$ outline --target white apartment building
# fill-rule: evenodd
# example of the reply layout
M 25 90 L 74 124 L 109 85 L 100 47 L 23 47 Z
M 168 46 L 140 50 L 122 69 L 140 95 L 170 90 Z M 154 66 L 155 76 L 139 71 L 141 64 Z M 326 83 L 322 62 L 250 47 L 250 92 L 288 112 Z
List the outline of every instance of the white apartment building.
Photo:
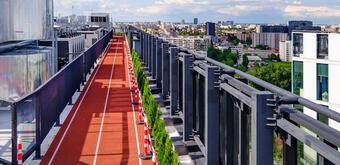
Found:
M 340 70 L 340 33 L 335 33 L 309 32 L 305 31 L 303 32 L 293 32 L 292 36 L 292 47 L 293 51 L 292 58 L 292 92 L 338 112 L 340 112 L 340 78 L 339 74 Z M 340 131 L 340 123 L 334 121 L 323 115 L 304 107 L 299 109 L 306 114 Z M 303 149 L 303 158 L 299 159 L 305 164 L 318 164 L 318 156 L 316 152 L 304 144 Z M 316 135 L 309 131 L 308 132 L 315 136 Z
M 292 57 L 292 50 L 291 41 L 280 41 L 279 48 L 279 56 L 281 60 L 281 61 L 290 62 Z
M 188 37 L 171 37 L 169 38 L 165 38 L 168 42 L 176 45 L 182 47 L 194 50 L 203 50 L 207 49 L 208 43 L 210 41 L 204 38 Z

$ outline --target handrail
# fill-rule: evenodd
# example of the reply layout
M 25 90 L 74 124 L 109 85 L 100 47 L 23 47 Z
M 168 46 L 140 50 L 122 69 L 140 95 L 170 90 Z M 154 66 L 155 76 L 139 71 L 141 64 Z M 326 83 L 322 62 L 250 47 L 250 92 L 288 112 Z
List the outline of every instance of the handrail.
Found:
M 246 79 L 270 91 L 284 97 L 295 98 L 293 99 L 297 101 L 296 102 L 291 104 L 300 104 L 315 111 L 332 119 L 340 123 L 340 113 L 336 111 L 321 105 L 313 102 L 303 97 L 299 96 L 296 95 L 284 89 L 253 76 L 246 73 L 230 66 L 224 64 L 208 57 L 203 57 L 195 52 L 191 50 L 182 47 L 176 46 L 177 47 L 178 47 L 180 51 L 183 51 L 193 55 L 194 56 L 198 58 L 204 58 L 204 60 L 221 68 L 230 70 L 241 76 L 241 77 Z M 136 29 L 142 32 L 144 31 L 139 28 L 132 26 Z

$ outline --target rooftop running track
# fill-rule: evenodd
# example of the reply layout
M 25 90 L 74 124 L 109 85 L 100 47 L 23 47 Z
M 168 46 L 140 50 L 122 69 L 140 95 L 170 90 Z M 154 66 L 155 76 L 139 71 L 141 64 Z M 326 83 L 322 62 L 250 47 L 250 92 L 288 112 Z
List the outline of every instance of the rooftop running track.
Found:
M 152 164 L 151 160 L 142 160 L 137 156 L 143 147 L 143 126 L 136 125 L 134 121 L 137 115 L 134 111 L 131 98 L 130 87 L 131 87 L 128 67 L 127 62 L 127 45 L 124 37 L 116 36 L 111 40 L 107 51 L 92 75 L 62 126 L 40 164 L 70 165 L 77 164 L 130 164 L 134 165 L 141 164 Z

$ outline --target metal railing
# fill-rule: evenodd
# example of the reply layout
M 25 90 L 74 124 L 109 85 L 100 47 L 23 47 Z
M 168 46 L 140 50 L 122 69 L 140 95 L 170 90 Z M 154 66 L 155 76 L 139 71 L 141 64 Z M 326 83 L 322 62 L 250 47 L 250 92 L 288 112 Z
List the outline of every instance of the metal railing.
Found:
M 80 86 L 85 83 L 87 74 L 89 74 L 94 67 L 97 60 L 104 52 L 107 47 L 109 42 L 113 35 L 113 31 L 111 31 L 96 42 L 87 50 L 63 68 L 46 82 L 29 94 L 16 101 L 5 101 L 10 105 L 11 117 L 11 137 L 10 141 L 11 145 L 8 149 L 12 153 L 7 153 L 7 157 L 11 157 L 11 160 L 0 158 L 0 162 L 6 164 L 17 164 L 17 155 L 18 153 L 17 146 L 19 139 L 23 145 L 23 160 L 26 160 L 34 151 L 36 159 L 41 157 L 41 143 L 54 125 L 59 125 L 60 115 L 68 103 L 72 103 L 72 97 L 76 91 L 80 91 Z
M 298 145 L 301 144 L 309 147 L 317 153 L 317 160 L 319 164 L 340 164 L 340 153 L 338 149 L 340 145 L 340 132 L 333 128 L 295 109 L 293 105 L 299 105 L 314 111 L 340 123 L 340 113 L 301 97 L 255 77 L 207 57 L 200 56 L 189 50 L 171 44 L 160 38 L 130 25 L 126 30 L 133 46 L 139 54 L 148 72 L 161 90 L 161 97 L 165 100 L 170 100 L 170 106 L 169 113 L 173 116 L 182 116 L 183 124 L 183 141 L 195 141 L 204 156 L 204 164 L 251 164 L 255 165 L 274 164 L 273 154 L 274 146 L 273 141 L 275 132 L 283 142 L 282 158 L 283 164 L 290 165 L 298 164 Z M 266 90 L 260 90 L 248 85 L 250 81 Z

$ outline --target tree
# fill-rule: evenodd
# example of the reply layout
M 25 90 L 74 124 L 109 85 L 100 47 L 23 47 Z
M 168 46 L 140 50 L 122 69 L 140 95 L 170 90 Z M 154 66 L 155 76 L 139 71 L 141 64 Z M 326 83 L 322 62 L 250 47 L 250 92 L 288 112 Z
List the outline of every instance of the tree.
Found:
M 266 60 L 269 62 L 281 62 L 281 60 L 278 55 L 277 55 L 273 53 L 271 54 L 270 54 Z
M 249 70 L 248 71 L 247 73 L 265 81 L 270 83 L 287 90 L 290 91 L 291 89 L 291 64 L 286 62 L 274 62 L 270 63 L 266 66 L 255 66 Z M 263 89 L 255 84 L 251 83 L 251 85 L 259 89 Z
M 245 66 L 243 67 L 248 68 L 249 61 L 247 57 L 249 54 L 245 54 L 243 55 L 242 66 Z

